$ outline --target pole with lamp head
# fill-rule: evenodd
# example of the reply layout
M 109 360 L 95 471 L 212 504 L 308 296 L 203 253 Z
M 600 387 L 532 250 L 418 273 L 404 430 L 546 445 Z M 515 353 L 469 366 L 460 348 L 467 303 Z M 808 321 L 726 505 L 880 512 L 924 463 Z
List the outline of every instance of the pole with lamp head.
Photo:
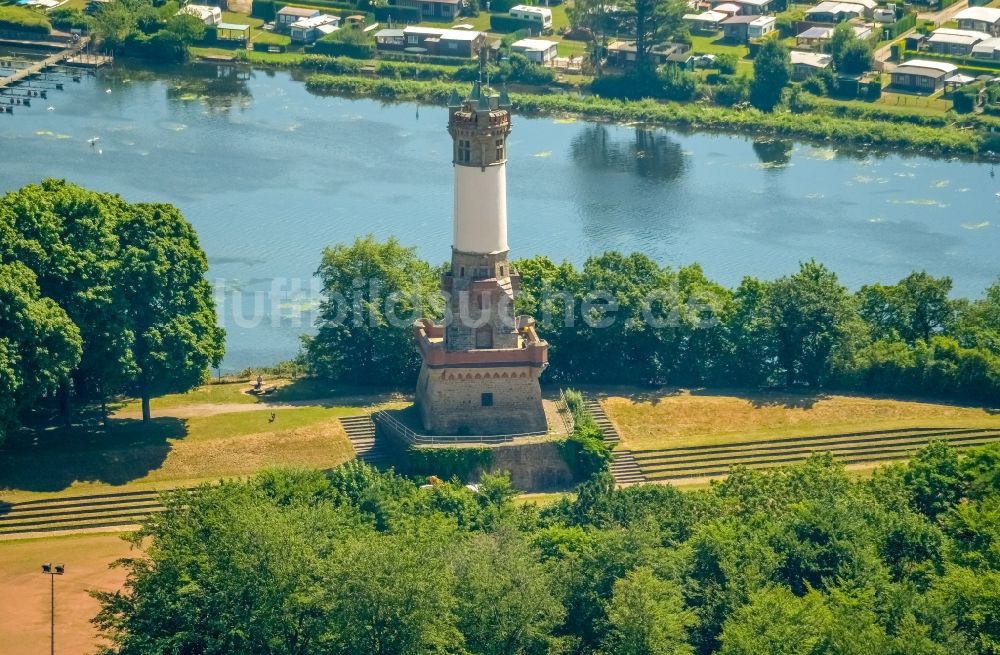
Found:
M 51 585 L 51 607 L 50 630 L 50 651 L 51 655 L 55 654 L 54 643 L 54 613 L 55 609 L 54 600 L 54 584 L 55 576 L 64 574 L 65 570 L 64 564 L 59 564 L 43 563 L 41 568 L 43 573 L 50 576 Z

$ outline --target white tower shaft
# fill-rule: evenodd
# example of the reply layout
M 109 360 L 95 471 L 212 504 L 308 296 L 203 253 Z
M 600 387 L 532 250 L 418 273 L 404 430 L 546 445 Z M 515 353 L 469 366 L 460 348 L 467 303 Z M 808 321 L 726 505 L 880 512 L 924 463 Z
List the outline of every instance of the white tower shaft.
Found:
M 462 252 L 488 254 L 508 251 L 506 197 L 506 170 L 505 160 L 482 168 L 459 165 L 455 166 L 454 195 L 454 228 L 453 243 L 455 249 Z

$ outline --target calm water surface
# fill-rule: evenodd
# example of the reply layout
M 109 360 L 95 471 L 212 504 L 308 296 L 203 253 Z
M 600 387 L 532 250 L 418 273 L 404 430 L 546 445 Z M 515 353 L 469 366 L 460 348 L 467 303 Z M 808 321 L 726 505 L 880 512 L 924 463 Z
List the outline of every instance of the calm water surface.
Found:
M 369 233 L 415 245 L 421 257 L 438 263 L 450 255 L 452 174 L 444 108 L 313 96 L 287 73 L 252 72 L 236 77 L 213 65 L 186 72 L 163 71 L 153 74 L 119 66 L 9 115 L 0 115 L 0 192 L 49 176 L 63 177 L 90 188 L 116 192 L 131 200 L 168 201 L 178 206 L 199 231 L 229 337 L 225 370 L 267 363 L 293 355 L 312 319 L 315 295 L 309 286 L 323 247 Z M 852 156 L 826 147 L 544 118 L 516 117 L 511 139 L 508 178 L 511 245 L 515 256 L 545 255 L 578 263 L 604 250 L 641 251 L 668 265 L 700 262 L 709 276 L 731 286 L 746 274 L 771 278 L 795 271 L 800 260 L 814 258 L 828 264 L 851 289 L 871 281 L 893 282 L 916 268 L 954 277 L 956 294 L 976 297 L 1000 272 L 1000 186 L 989 164 L 899 156 Z

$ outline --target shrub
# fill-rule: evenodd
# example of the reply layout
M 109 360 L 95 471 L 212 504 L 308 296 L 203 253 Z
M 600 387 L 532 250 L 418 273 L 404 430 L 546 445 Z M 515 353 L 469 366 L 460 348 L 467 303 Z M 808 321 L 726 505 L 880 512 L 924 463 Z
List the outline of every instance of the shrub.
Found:
M 976 100 L 979 90 L 974 87 L 967 87 L 956 90 L 952 95 L 953 108 L 956 112 L 962 114 L 971 113 L 975 108 Z
M 739 59 L 734 53 L 721 53 L 716 56 L 715 62 L 720 73 L 730 75 L 734 74 L 736 71 Z
M 492 450 L 487 447 L 418 448 L 412 446 L 407 449 L 407 472 L 411 474 L 424 475 L 434 475 L 442 479 L 457 477 L 463 481 L 467 481 L 488 470 L 492 460 Z
M 48 19 L 43 15 L 22 7 L 6 6 L 0 6 L 0 30 L 4 30 L 16 32 L 46 34 L 51 33 L 51 25 Z
M 361 30 L 343 29 L 334 32 L 321 38 L 314 43 L 311 50 L 314 53 L 324 54 L 332 56 L 341 56 L 356 59 L 371 59 L 375 52 L 375 46 Z
M 78 8 L 68 7 L 60 7 L 49 13 L 49 19 L 54 27 L 60 30 L 69 31 L 73 29 L 88 30 L 92 20 Z
M 513 17 L 508 15 L 490 15 L 490 30 L 494 32 L 506 33 L 521 30 L 527 30 L 538 31 L 538 24 L 532 21 Z
M 714 91 L 714 101 L 718 104 L 724 106 L 732 106 L 743 102 L 747 100 L 749 89 L 749 84 L 746 78 L 737 78 L 729 81 L 725 84 L 717 87 Z
M 868 82 L 866 93 L 866 99 L 870 101 L 878 100 L 882 94 L 882 84 L 880 79 L 876 79 Z
M 372 12 L 376 20 L 382 22 L 388 22 L 390 17 L 394 23 L 412 24 L 421 22 L 422 17 L 420 10 L 416 7 L 396 6 L 380 6 L 376 7 L 372 7 Z

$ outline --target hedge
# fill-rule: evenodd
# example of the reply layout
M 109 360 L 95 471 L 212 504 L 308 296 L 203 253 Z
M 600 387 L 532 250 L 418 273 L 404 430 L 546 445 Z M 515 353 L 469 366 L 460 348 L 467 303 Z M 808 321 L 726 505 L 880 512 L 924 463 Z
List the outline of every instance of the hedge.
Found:
M 349 57 L 355 59 L 371 59 L 375 53 L 375 45 L 367 43 L 351 43 L 334 40 L 327 37 L 323 37 L 314 43 L 309 49 L 310 53 L 322 54 L 332 56 L 338 56 Z
M 512 32 L 523 29 L 535 32 L 540 32 L 540 27 L 537 22 L 505 15 L 490 15 L 490 31 L 503 33 Z
M 917 14 L 916 12 L 910 12 L 892 24 L 883 28 L 889 31 L 889 38 L 893 39 L 916 26 Z
M 415 7 L 393 6 L 380 6 L 378 7 L 373 7 L 372 10 L 375 20 L 382 22 L 387 22 L 391 19 L 393 23 L 400 23 L 409 24 L 421 22 L 422 18 L 421 11 Z
M 28 33 L 47 34 L 51 32 L 51 25 L 48 19 L 43 15 L 22 7 L 6 6 L 0 6 L 0 30 Z
M 412 475 L 434 475 L 445 480 L 456 477 L 467 482 L 489 469 L 493 454 L 489 447 L 445 447 L 425 448 L 410 446 L 407 451 L 406 473 Z
M 358 10 L 353 4 L 331 0 L 308 0 L 304 2 L 283 2 L 279 0 L 253 0 L 251 11 L 251 15 L 268 22 L 273 21 L 278 10 L 286 6 L 292 6 L 323 10 L 335 9 L 341 11 L 333 12 L 342 17 L 347 15 L 362 14 L 370 17 L 371 13 Z
M 516 110 L 529 114 L 572 114 L 584 117 L 625 122 L 637 121 L 705 130 L 791 137 L 836 143 L 843 146 L 888 148 L 933 154 L 974 155 L 987 149 L 983 131 L 952 125 L 932 127 L 886 121 L 856 120 L 815 114 L 765 113 L 754 110 L 741 110 L 690 103 L 644 101 L 623 101 L 565 95 L 539 95 L 515 93 L 510 95 Z M 367 96 L 393 100 L 445 104 L 455 85 L 442 82 L 427 82 L 341 77 L 318 74 L 309 77 L 305 83 L 311 91 L 353 96 Z

